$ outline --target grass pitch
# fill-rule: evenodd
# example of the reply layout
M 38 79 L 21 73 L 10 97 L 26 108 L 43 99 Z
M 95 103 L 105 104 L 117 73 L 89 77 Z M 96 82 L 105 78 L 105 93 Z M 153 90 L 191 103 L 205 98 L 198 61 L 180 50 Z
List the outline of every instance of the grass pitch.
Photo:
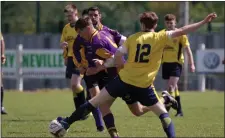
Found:
M 2 116 L 2 136 L 5 137 L 52 137 L 48 132 L 48 126 L 50 121 L 58 116 L 66 116 L 71 114 L 74 109 L 72 98 L 72 93 L 68 90 L 58 91 L 60 90 L 44 90 L 37 92 L 24 92 L 26 93 L 9 91 L 5 93 L 4 105 L 9 114 Z M 224 92 L 209 91 L 204 93 L 196 92 L 189 92 L 181 93 L 181 99 L 184 113 L 184 117 L 180 118 L 174 117 L 175 111 L 171 111 L 170 114 L 175 125 L 176 133 L 177 137 L 224 137 Z M 125 103 L 118 98 L 112 108 L 114 114 L 117 128 L 121 137 L 165 137 L 160 121 L 152 112 L 148 113 L 141 117 L 136 117 L 131 114 Z M 91 116 L 85 121 L 79 121 L 73 124 L 70 129 L 66 137 L 108 137 L 108 133 L 106 131 L 102 133 L 96 131 L 93 117 Z

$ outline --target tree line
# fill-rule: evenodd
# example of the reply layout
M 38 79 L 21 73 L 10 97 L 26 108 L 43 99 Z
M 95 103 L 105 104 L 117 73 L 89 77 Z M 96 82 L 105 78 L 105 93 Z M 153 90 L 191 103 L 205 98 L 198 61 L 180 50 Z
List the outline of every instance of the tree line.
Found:
M 91 6 L 98 6 L 101 10 L 103 18 L 103 23 L 111 28 L 116 29 L 120 31 L 128 34 L 138 30 L 139 28 L 138 16 L 141 12 L 148 11 L 154 11 L 158 14 L 160 19 L 158 26 L 158 30 L 163 29 L 163 19 L 164 15 L 168 13 L 172 13 L 179 17 L 180 6 L 179 3 L 181 2 L 147 2 L 149 1 L 141 2 L 118 2 L 120 1 L 112 2 L 102 2 L 91 2 L 93 1 L 85 2 L 67 2 L 62 1 L 60 2 L 40 2 L 28 1 L 24 2 L 10 1 L 1 1 L 1 31 L 4 33 L 11 33 L 32 34 L 37 33 L 37 24 L 39 24 L 38 28 L 38 33 L 60 33 L 62 29 L 66 22 L 63 11 L 64 6 L 70 3 L 74 4 L 78 7 L 79 13 L 82 13 L 82 10 Z M 210 12 L 214 11 L 218 13 L 218 19 L 214 22 L 224 24 L 224 2 L 189 2 L 190 10 L 190 22 L 199 21 L 206 15 Z

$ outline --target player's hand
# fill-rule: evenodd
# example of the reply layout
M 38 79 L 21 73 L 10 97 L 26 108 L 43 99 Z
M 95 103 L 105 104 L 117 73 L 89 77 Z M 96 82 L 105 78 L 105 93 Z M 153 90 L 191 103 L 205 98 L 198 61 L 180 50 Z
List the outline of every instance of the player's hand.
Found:
M 68 43 L 66 42 L 62 42 L 61 44 L 60 42 L 60 47 L 63 48 L 63 49 L 68 47 Z
M 68 58 L 64 58 L 64 65 L 67 66 L 68 60 Z
M 193 74 L 195 71 L 195 65 L 194 64 L 190 66 L 190 69 Z
M 122 57 L 121 59 L 115 60 L 115 65 L 118 69 L 122 69 L 124 66 L 124 61 Z
M 5 64 L 6 60 L 6 59 L 5 55 L 2 55 L 1 58 L 1 64 Z
M 214 13 L 212 13 L 205 17 L 204 22 L 205 23 L 211 22 L 211 21 L 217 17 L 217 15 L 214 11 Z
M 97 67 L 100 66 L 101 66 L 105 63 L 103 62 L 105 61 L 97 59 L 93 59 L 94 62 Z
M 225 64 L 225 60 L 224 61 L 223 59 L 222 64 Z

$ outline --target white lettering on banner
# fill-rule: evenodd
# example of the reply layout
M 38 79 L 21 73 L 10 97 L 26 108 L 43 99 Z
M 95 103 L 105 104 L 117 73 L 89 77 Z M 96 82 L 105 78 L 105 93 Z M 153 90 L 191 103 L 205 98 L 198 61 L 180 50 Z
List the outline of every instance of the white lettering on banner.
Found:
M 23 53 L 23 60 L 22 64 L 23 70 L 23 77 L 26 78 L 64 78 L 65 74 L 65 69 L 64 62 L 61 50 L 48 50 L 44 49 L 40 50 L 24 50 Z M 16 76 L 16 51 L 12 50 L 6 50 L 6 62 L 4 66 L 3 64 L 3 69 L 4 77 L 7 78 L 15 78 Z
M 207 49 L 205 50 L 198 50 L 197 53 L 197 70 L 198 72 L 207 73 L 207 72 L 214 73 L 220 73 L 224 72 L 224 64 L 223 66 L 222 62 L 224 59 L 224 49 Z

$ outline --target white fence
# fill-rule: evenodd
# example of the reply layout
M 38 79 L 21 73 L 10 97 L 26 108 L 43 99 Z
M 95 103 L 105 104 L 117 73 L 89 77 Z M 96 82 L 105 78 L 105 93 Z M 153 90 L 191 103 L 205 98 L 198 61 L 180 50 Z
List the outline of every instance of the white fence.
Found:
M 41 49 L 31 50 L 23 49 L 23 44 L 19 44 L 17 50 L 6 50 L 6 57 L 7 59 L 5 64 L 3 67 L 4 78 L 15 79 L 17 88 L 19 91 L 23 91 L 24 82 L 23 80 L 24 78 L 31 79 L 63 79 L 65 75 L 65 67 L 63 61 L 62 51 L 58 49 Z M 224 49 L 205 49 L 205 45 L 201 44 L 199 49 L 196 53 L 197 60 L 196 64 L 198 75 L 198 90 L 204 92 L 205 90 L 206 84 L 205 73 L 224 73 L 224 65 L 221 63 L 224 58 Z
M 6 63 L 2 66 L 4 77 L 4 78 L 8 78 L 17 80 L 17 89 L 21 91 L 23 91 L 23 79 L 26 78 L 31 79 L 29 78 L 38 79 L 60 79 L 64 78 L 65 74 L 65 68 L 63 60 L 62 51 L 58 49 L 41 49 L 31 50 L 23 49 L 23 45 L 22 44 L 18 45 L 18 46 L 17 50 L 5 50 L 6 60 L 7 58 Z

